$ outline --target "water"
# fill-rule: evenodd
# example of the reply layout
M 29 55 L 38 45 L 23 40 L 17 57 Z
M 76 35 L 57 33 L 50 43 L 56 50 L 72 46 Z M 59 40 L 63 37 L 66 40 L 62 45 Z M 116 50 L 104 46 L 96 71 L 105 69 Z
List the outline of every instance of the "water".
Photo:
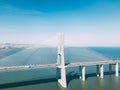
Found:
M 99 77 L 96 77 L 96 67 L 94 66 L 87 66 L 86 69 L 86 80 L 85 82 L 79 79 L 78 68 L 79 67 L 69 68 L 66 69 L 67 73 L 67 79 L 68 85 L 67 89 L 62 88 L 58 83 L 55 78 L 56 76 L 56 70 L 54 69 L 40 69 L 28 70 L 0 72 L 0 89 L 3 90 L 120 90 L 120 77 L 115 77 L 114 71 L 114 67 L 112 67 L 113 71 L 113 75 L 109 75 L 108 70 L 108 65 L 105 65 L 104 68 L 104 79 L 100 79 Z M 0 54 L 1 58 L 0 61 L 0 65 L 1 67 L 8 66 L 36 64 L 41 64 L 56 63 L 57 55 L 57 48 L 36 48 L 28 49 L 18 48 L 14 48 L 16 49 L 4 50 L 0 50 Z M 118 47 L 73 47 L 66 47 L 65 50 L 65 61 L 66 63 L 75 62 L 82 61 L 80 62 L 87 61 L 91 61 L 108 60 L 112 58 L 115 59 L 118 57 L 119 57 L 120 52 L 120 48 Z

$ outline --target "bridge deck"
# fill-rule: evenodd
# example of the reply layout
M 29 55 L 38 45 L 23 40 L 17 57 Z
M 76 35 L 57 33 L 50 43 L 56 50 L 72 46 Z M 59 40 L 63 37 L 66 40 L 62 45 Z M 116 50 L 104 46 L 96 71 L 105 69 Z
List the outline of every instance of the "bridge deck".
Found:
M 118 60 L 107 60 L 103 61 L 99 61 L 89 62 L 77 62 L 68 64 L 67 67 L 71 67 L 80 66 L 89 66 L 94 65 L 107 64 L 116 64 L 116 62 L 120 63 L 120 61 Z
M 0 71 L 5 71 L 16 70 L 20 70 L 31 69 L 44 68 L 56 68 L 56 67 L 60 68 L 60 65 L 54 64 L 38 64 L 36 65 L 32 65 L 18 66 L 14 66 L 4 67 L 0 67 Z M 100 61 L 88 62 L 80 62 L 70 63 L 65 65 L 66 67 L 70 67 L 83 66 L 89 66 L 94 65 L 107 64 L 116 64 L 117 62 L 120 63 L 120 60 L 108 60 L 104 61 Z
M 20 70 L 31 69 L 44 68 L 54 68 L 58 66 L 55 64 L 45 64 L 43 65 L 39 64 L 37 65 L 32 65 L 18 66 L 14 66 L 4 67 L 0 67 L 0 71 L 5 71 L 16 70 Z

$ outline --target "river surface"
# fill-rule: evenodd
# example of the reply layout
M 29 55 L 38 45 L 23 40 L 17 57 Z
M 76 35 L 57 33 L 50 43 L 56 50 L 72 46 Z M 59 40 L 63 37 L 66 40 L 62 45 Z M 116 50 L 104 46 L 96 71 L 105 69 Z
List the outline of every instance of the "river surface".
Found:
M 26 70 L 14 71 L 0 72 L 0 90 L 120 90 L 120 77 L 115 77 L 114 70 L 115 69 L 113 65 L 112 70 L 113 71 L 111 75 L 109 73 L 109 69 L 108 65 L 104 65 L 104 77 L 105 78 L 101 79 L 98 77 L 96 77 L 96 66 L 87 66 L 86 69 L 86 80 L 84 81 L 80 80 L 79 77 L 78 67 L 67 68 L 66 70 L 67 82 L 68 86 L 67 89 L 62 88 L 59 84 L 56 79 L 56 69 L 40 69 Z M 0 50 L 0 67 L 10 66 L 23 65 L 42 64 L 49 64 L 56 63 L 57 57 L 57 48 L 26 48 L 28 49 L 22 48 L 12 48 L 14 49 Z M 109 60 L 114 59 L 112 60 L 119 59 L 120 57 L 120 47 L 66 47 L 65 50 L 65 61 L 66 63 L 77 62 L 82 62 L 86 61 L 88 62 L 92 61 Z

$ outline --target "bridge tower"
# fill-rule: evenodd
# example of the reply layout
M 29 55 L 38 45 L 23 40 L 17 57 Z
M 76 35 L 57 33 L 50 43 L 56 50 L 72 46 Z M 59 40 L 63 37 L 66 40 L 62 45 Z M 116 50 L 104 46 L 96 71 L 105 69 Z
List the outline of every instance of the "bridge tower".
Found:
M 65 64 L 64 55 L 64 34 L 62 33 L 61 32 L 58 36 L 58 49 L 57 60 L 57 64 L 58 66 L 56 72 L 58 73 L 56 73 L 58 81 L 62 87 L 66 88 L 67 87 L 66 76 Z M 59 77 L 60 74 L 60 79 Z

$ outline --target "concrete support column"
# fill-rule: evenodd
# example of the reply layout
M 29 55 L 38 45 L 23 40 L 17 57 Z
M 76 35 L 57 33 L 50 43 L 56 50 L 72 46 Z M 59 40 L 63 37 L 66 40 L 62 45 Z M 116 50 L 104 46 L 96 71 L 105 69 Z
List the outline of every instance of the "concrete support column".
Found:
M 112 74 L 112 64 L 109 64 L 109 73 Z
M 62 87 L 66 88 L 67 86 L 66 77 L 66 73 L 65 66 L 62 66 L 61 71 L 61 79 L 58 79 L 58 81 L 61 85 Z
M 82 74 L 81 67 L 82 66 L 79 66 L 79 76 L 80 80 L 82 77 L 81 72 Z
M 118 61 L 115 65 L 115 74 L 117 78 L 119 75 L 119 66 Z
M 81 67 L 82 71 L 82 80 L 85 81 L 85 66 L 83 66 Z
M 104 70 L 103 65 L 100 65 L 100 78 L 104 78 L 103 77 Z
M 96 75 L 99 76 L 99 65 L 96 65 Z

